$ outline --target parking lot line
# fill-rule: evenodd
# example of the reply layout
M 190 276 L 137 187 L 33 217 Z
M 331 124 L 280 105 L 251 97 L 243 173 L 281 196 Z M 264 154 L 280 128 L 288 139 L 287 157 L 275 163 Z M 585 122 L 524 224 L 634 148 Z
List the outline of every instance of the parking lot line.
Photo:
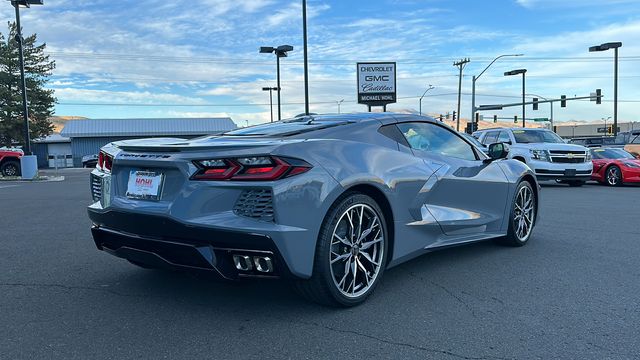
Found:
M 8 188 L 17 187 L 21 185 L 0 185 L 0 189 Z

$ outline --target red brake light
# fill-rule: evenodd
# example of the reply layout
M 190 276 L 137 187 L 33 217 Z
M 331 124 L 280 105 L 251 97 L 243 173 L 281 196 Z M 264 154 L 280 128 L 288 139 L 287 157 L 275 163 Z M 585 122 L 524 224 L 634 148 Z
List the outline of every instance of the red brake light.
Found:
M 236 173 L 240 170 L 241 166 L 236 162 L 224 159 L 213 162 L 214 167 L 210 167 L 206 166 L 209 162 L 207 161 L 197 162 L 195 163 L 202 169 L 193 176 L 194 179 L 203 180 L 226 180 L 232 177 Z
M 104 171 L 111 171 L 113 163 L 113 157 L 103 151 L 102 150 L 99 154 L 98 159 L 98 167 Z
M 249 157 L 220 159 L 196 161 L 194 163 L 201 169 L 191 178 L 197 180 L 231 180 L 254 181 L 271 181 L 300 174 L 305 172 L 313 167 L 309 164 L 299 159 L 282 158 L 271 156 L 261 156 L 257 157 Z

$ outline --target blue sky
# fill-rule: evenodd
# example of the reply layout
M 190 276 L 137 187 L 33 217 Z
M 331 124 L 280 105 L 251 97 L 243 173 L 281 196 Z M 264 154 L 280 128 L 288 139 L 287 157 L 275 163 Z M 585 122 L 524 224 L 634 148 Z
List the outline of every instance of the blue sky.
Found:
M 423 101 L 423 109 L 434 114 L 452 111 L 456 108 L 457 70 L 452 64 L 457 59 L 470 57 L 463 79 L 462 115 L 470 116 L 471 75 L 478 74 L 497 54 L 524 53 L 522 58 L 502 58 L 477 82 L 478 104 L 516 102 L 521 90 L 519 78 L 502 76 L 503 71 L 527 67 L 527 91 L 547 97 L 585 95 L 601 87 L 606 100 L 601 106 L 588 102 L 572 102 L 566 109 L 555 108 L 556 121 L 597 120 L 612 115 L 613 71 L 612 52 L 588 53 L 588 46 L 610 41 L 622 41 L 620 69 L 620 120 L 638 120 L 640 106 L 640 4 L 635 0 L 504 0 L 500 1 L 408 0 L 332 1 L 309 0 L 310 82 L 311 110 L 315 112 L 337 112 L 336 101 L 343 99 L 342 111 L 364 111 L 365 107 L 355 103 L 356 91 L 355 62 L 360 61 L 397 61 L 399 103 L 389 106 L 389 110 L 414 111 L 418 109 L 418 98 L 430 83 L 435 87 Z M 240 126 L 269 120 L 268 94 L 261 91 L 262 86 L 275 86 L 275 57 L 258 53 L 258 46 L 290 44 L 296 49 L 282 63 L 283 112 L 286 117 L 303 111 L 302 34 L 300 1 L 274 0 L 201 0 L 179 1 L 47 0 L 45 6 L 24 10 L 23 23 L 26 33 L 37 33 L 57 63 L 57 70 L 50 84 L 59 100 L 55 114 L 98 118 L 231 116 Z M 0 6 L 0 19 L 13 20 L 12 8 L 7 3 Z M 502 117 L 520 114 L 518 107 L 496 113 Z M 547 107 L 543 106 L 532 116 L 548 116 Z

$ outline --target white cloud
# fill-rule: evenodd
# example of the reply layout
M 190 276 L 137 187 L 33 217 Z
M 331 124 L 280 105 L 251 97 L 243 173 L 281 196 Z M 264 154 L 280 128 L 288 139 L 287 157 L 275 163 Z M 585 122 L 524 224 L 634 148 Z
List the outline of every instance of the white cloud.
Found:
M 291 43 L 296 50 L 282 60 L 283 98 L 285 115 L 295 115 L 301 111 L 303 99 L 300 2 L 289 0 L 206 0 L 178 1 L 142 0 L 126 7 L 112 1 L 61 0 L 23 12 L 25 32 L 37 32 L 57 61 L 56 78 L 51 84 L 62 104 L 66 102 L 216 103 L 259 104 L 224 108 L 234 118 L 266 121 L 269 117 L 268 96 L 260 87 L 274 85 L 275 58 L 257 53 L 257 46 Z M 421 94 L 429 82 L 437 86 L 430 96 L 457 92 L 456 69 L 450 64 L 457 58 L 470 57 L 471 61 L 464 75 L 478 74 L 496 54 L 519 52 L 527 54 L 525 58 L 500 60 L 478 83 L 479 103 L 514 100 L 510 98 L 485 97 L 481 94 L 519 95 L 520 85 L 516 79 L 503 77 L 501 72 L 517 66 L 528 68 L 527 88 L 546 96 L 587 94 L 597 87 L 602 88 L 607 100 L 612 99 L 611 52 L 588 54 L 588 46 L 612 40 L 623 40 L 622 56 L 640 54 L 640 21 L 631 17 L 607 24 L 584 22 L 579 30 L 546 36 L 536 36 L 518 28 L 511 29 L 492 24 L 455 25 L 434 19 L 449 10 L 426 5 L 424 1 L 396 0 L 397 5 L 416 5 L 416 12 L 390 10 L 381 16 L 365 11 L 337 16 L 328 4 L 320 0 L 309 3 L 310 94 L 315 112 L 336 112 L 335 101 L 344 98 L 343 111 L 363 111 L 365 107 L 355 104 L 355 62 L 359 60 L 398 60 L 399 97 L 414 97 Z M 599 118 L 612 110 L 609 103 L 596 107 L 588 102 L 572 104 L 566 109 L 557 109 L 558 118 Z M 635 68 L 638 62 L 621 61 L 620 98 L 639 99 L 638 79 L 624 76 L 639 74 Z M 451 111 L 456 107 L 456 95 L 425 97 L 422 107 L 436 113 Z M 607 61 L 589 62 L 582 60 L 557 62 L 525 60 L 545 57 L 607 57 Z M 519 4 L 533 11 L 560 5 L 551 0 L 517 0 Z M 620 104 L 620 118 L 632 118 L 640 108 L 636 103 Z M 418 109 L 418 98 L 402 99 L 389 109 Z M 596 0 L 562 2 L 566 7 L 599 6 Z M 207 113 L 206 109 L 160 108 L 159 112 Z M 611 0 L 617 9 L 633 7 L 635 3 L 627 0 Z M 462 107 L 465 118 L 470 112 L 470 97 L 464 94 Z M 13 18 L 10 6 L 0 6 L 0 18 Z M 463 93 L 470 92 L 470 77 L 463 78 Z M 105 113 L 106 106 L 91 111 Z M 520 110 L 503 111 L 505 116 Z M 78 110 L 61 106 L 66 112 Z M 143 109 L 129 108 L 135 114 Z
M 166 102 L 180 104 L 206 104 L 205 99 L 189 97 L 167 93 L 161 93 L 146 91 L 116 91 L 70 88 L 55 88 L 56 96 L 65 101 L 75 101 L 83 103 L 128 103 L 151 104 L 161 104 Z
M 532 8 L 536 2 L 536 0 L 516 0 L 516 3 L 526 8 Z

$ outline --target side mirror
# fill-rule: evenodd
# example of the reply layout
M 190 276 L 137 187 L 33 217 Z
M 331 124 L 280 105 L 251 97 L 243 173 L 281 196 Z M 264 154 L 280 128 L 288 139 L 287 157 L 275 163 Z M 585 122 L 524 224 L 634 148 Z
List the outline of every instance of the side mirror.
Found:
M 503 159 L 507 157 L 509 152 L 508 146 L 504 143 L 493 143 L 489 145 L 488 150 L 488 156 L 490 157 L 490 161 L 498 160 L 499 159 Z

